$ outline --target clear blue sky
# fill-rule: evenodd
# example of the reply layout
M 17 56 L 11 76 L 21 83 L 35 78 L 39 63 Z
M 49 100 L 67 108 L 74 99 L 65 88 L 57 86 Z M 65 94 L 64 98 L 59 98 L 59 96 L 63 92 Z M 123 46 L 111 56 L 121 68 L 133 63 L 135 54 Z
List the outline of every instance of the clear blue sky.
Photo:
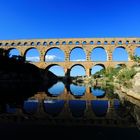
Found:
M 140 7 L 139 9 L 140 4 L 140 0 L 115 0 L 117 1 L 111 0 L 0 0 L 0 39 L 19 39 L 42 38 L 57 38 L 86 37 L 140 37 Z
M 54 38 L 77 37 L 125 37 L 127 36 L 132 37 L 136 37 L 140 36 L 140 25 L 139 27 L 140 19 L 140 0 L 115 0 L 117 1 L 112 0 L 0 0 L 0 20 L 1 18 L 0 27 L 0 39 L 7 39 L 30 38 Z

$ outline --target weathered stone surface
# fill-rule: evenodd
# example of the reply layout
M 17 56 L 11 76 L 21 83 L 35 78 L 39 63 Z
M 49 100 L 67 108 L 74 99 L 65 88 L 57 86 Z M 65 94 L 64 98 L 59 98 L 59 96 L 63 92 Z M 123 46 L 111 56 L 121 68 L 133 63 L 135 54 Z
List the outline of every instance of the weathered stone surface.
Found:
M 121 86 L 121 91 L 125 93 L 126 93 L 126 95 L 130 96 L 136 99 L 140 100 L 140 73 L 137 73 L 131 81 L 132 81 L 132 87 L 133 88 L 129 89 L 125 87 Z
M 134 51 L 137 47 L 137 42 L 139 42 L 140 38 L 64 38 L 62 39 L 35 39 L 23 40 L 25 39 L 19 40 L 0 40 L 0 48 L 2 48 L 8 50 L 15 48 L 19 51 L 21 56 L 26 56 L 27 51 L 33 48 L 35 48 L 39 51 L 40 57 L 40 62 L 38 62 L 32 63 L 35 65 L 40 68 L 44 69 L 49 67 L 55 64 L 63 67 L 66 74 L 73 66 L 78 65 L 82 65 L 85 69 L 87 77 L 91 75 L 91 68 L 96 65 L 101 65 L 105 67 L 114 67 L 118 64 L 124 64 L 129 67 L 136 63 L 131 59 L 130 55 L 134 55 Z M 51 49 L 56 48 L 56 47 L 60 49 L 64 52 L 65 56 L 65 61 L 63 62 L 45 62 L 45 54 Z M 125 48 L 128 53 L 128 62 L 119 62 L 113 61 L 112 56 L 114 49 L 117 48 L 119 43 Z M 96 47 L 100 47 L 104 49 L 105 49 L 106 52 L 108 57 L 106 62 L 96 62 L 91 60 L 91 54 L 93 49 L 98 48 Z M 86 55 L 86 60 L 84 61 L 76 61 L 74 62 L 70 61 L 70 55 L 72 50 L 77 47 L 77 41 L 78 43 L 78 47 L 82 48 L 84 51 Z
M 140 94 L 140 73 L 137 73 L 134 77 L 132 81 L 132 90 L 135 92 Z

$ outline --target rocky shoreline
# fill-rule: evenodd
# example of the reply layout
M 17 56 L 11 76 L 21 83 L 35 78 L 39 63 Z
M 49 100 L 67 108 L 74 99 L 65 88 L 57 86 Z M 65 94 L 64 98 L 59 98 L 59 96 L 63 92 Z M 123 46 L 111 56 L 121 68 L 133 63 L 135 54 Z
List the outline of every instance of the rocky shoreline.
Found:
M 119 85 L 120 88 L 115 91 L 119 92 L 120 95 L 121 91 L 123 93 L 125 93 L 125 95 L 132 97 L 136 99 L 140 100 L 140 72 L 138 72 L 133 78 L 131 81 L 132 87 L 128 88 L 125 87 L 121 85 Z
M 99 86 L 104 88 L 106 89 L 108 87 L 113 86 L 114 88 L 114 92 L 119 92 L 118 95 L 120 92 L 125 93 L 125 95 L 132 97 L 136 99 L 140 100 L 140 67 L 135 67 L 136 74 L 133 77 L 133 78 L 127 81 L 123 81 L 125 82 L 129 85 L 125 86 L 125 84 L 117 78 L 117 76 L 112 79 L 114 80 L 109 82 L 109 81 L 107 77 L 95 78 L 95 79 L 92 77 L 80 77 L 76 79 L 73 80 L 73 83 L 79 85 L 83 86 L 83 85 L 87 87 Z M 120 72 L 121 72 L 124 70 L 122 69 Z

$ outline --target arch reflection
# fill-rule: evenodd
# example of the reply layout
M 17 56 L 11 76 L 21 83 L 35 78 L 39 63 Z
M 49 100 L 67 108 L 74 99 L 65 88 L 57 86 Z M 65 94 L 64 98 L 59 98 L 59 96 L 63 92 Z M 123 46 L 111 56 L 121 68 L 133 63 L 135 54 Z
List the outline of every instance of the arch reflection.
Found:
M 119 99 L 114 99 L 114 106 L 115 110 L 118 110 L 120 107 L 120 103 Z
M 6 112 L 11 114 L 16 113 L 16 108 L 12 106 L 11 106 L 8 104 L 6 104 Z
M 70 86 L 70 90 L 72 95 L 77 96 L 79 97 L 84 95 L 86 90 L 86 87 L 85 86 L 81 86 L 72 84 Z
M 57 100 L 53 99 L 55 100 L 44 100 L 44 108 L 46 112 L 47 113 L 54 117 L 55 116 L 57 116 L 62 110 L 64 106 L 64 100 Z
M 92 100 L 91 103 L 92 108 L 94 113 L 95 113 L 95 115 L 99 117 L 104 116 L 106 115 L 108 108 L 108 100 Z
M 39 105 L 38 100 L 28 100 L 24 101 L 24 103 L 23 108 L 26 113 L 33 114 L 37 112 L 38 105 L 38 103 Z
M 69 107 L 72 114 L 72 116 L 76 117 L 80 117 L 84 116 L 84 111 L 86 108 L 86 101 L 84 100 L 70 100 L 69 103 Z
M 104 97 L 105 95 L 105 91 L 103 89 L 95 87 L 92 87 L 91 89 L 91 93 L 95 96 L 100 97 Z
M 63 83 L 64 82 L 57 82 L 57 83 L 52 86 L 52 87 L 48 89 L 49 94 L 51 94 L 53 96 L 58 96 L 63 93 L 64 93 L 64 89 L 65 87 Z

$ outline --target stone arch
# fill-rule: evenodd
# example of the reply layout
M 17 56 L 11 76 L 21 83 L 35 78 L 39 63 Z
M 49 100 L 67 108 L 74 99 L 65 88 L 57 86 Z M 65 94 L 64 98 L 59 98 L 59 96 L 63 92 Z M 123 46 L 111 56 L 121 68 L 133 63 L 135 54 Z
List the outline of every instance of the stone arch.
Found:
M 138 42 L 135 40 L 133 40 L 132 43 L 135 44 Z
M 81 42 L 77 41 L 76 40 L 75 45 L 79 45 L 80 43 Z
M 94 41 L 90 41 L 90 45 L 93 45 L 94 43 Z
M 49 62 L 64 62 L 65 60 L 65 54 L 63 50 L 57 47 L 52 47 L 54 48 L 49 48 L 45 53 L 44 57 L 44 61 Z
M 22 44 L 23 43 L 19 42 L 18 41 L 17 46 L 21 46 Z
M 74 43 L 71 41 L 69 41 L 68 44 L 71 45 Z
M 97 41 L 97 45 L 101 45 L 101 41 Z
M 72 50 L 71 49 L 69 54 L 69 59 L 70 59 L 70 61 L 86 61 L 86 51 L 82 47 L 79 47 L 78 46 L 73 48 Z M 76 53 L 80 51 L 81 53 Z M 78 51 L 76 52 L 76 50 Z M 78 49 L 78 50 L 77 49 Z
M 50 43 L 49 41 L 49 45 L 52 46 L 54 44 L 52 40 Z
M 25 59 L 25 60 L 33 62 L 39 62 L 40 60 L 40 53 L 37 48 L 33 47 L 29 48 L 25 51 L 24 55 Z M 28 57 L 28 53 L 32 53 L 29 55 Z M 31 52 L 32 51 L 34 52 Z
M 137 46 L 134 51 L 134 55 L 133 53 L 134 57 L 135 55 L 140 57 L 140 46 Z
M 91 69 L 91 73 L 92 75 L 96 73 L 97 72 L 98 72 L 103 69 L 105 69 L 105 65 L 103 64 L 99 64 L 101 63 L 94 65 Z
M 59 45 L 60 45 L 60 42 L 58 41 L 54 44 Z
M 50 71 L 57 76 L 65 76 L 65 74 L 64 67 L 58 64 L 52 64 L 48 65 L 45 69 L 45 71 Z M 54 69 L 50 69 L 53 68 L 54 67 Z
M 34 46 L 36 44 L 33 42 L 31 42 L 31 46 Z
M 121 46 L 119 46 L 115 48 L 112 53 L 112 60 L 115 61 L 128 61 L 129 57 L 128 53 L 125 47 Z
M 63 40 L 62 45 L 66 45 L 66 41 L 64 41 Z
M 91 52 L 90 57 L 91 61 L 107 61 L 108 59 L 108 54 L 106 50 L 102 47 L 95 47 Z M 95 55 L 95 56 L 94 57 L 94 55 Z
M 17 43 L 13 42 L 12 41 L 11 46 L 16 46 L 16 44 Z
M 122 40 L 119 40 L 118 43 L 120 45 L 122 45 L 123 41 L 122 43 Z
M 36 45 L 39 46 L 41 45 L 41 42 L 37 42 Z
M 22 45 L 27 46 L 28 44 L 28 42 L 24 42 L 24 44 Z
M 43 46 L 47 46 L 47 42 L 45 40 L 43 43 Z
M 114 45 L 115 43 L 115 41 L 113 39 L 111 42 L 111 45 Z
M 108 43 L 108 41 L 104 41 L 104 45 L 107 45 Z
M 85 76 L 86 74 L 86 68 L 81 64 L 74 64 L 70 69 L 70 75 L 71 77 L 80 76 Z M 74 72 L 72 71 L 74 67 L 76 67 L 79 69 L 81 67 L 82 68 L 80 72 L 78 71 L 77 73 L 76 71 Z M 77 67 L 77 66 L 78 66 L 79 67 Z M 83 70 L 84 70 L 84 71 L 83 72 Z M 83 73 L 80 73 L 81 72 Z
M 115 68 L 122 68 L 126 67 L 126 64 L 120 63 L 118 64 L 117 65 L 116 63 Z
M 87 41 L 83 41 L 82 44 L 85 45 L 87 44 Z
M 125 44 L 128 45 L 129 44 L 129 40 L 126 40 Z
M 6 42 L 5 45 L 5 46 L 9 46 L 10 44 Z
M 16 48 L 13 47 L 7 50 L 7 52 L 8 56 L 11 57 L 17 56 L 21 55 L 21 52 Z M 12 51 L 12 54 L 9 53 Z

